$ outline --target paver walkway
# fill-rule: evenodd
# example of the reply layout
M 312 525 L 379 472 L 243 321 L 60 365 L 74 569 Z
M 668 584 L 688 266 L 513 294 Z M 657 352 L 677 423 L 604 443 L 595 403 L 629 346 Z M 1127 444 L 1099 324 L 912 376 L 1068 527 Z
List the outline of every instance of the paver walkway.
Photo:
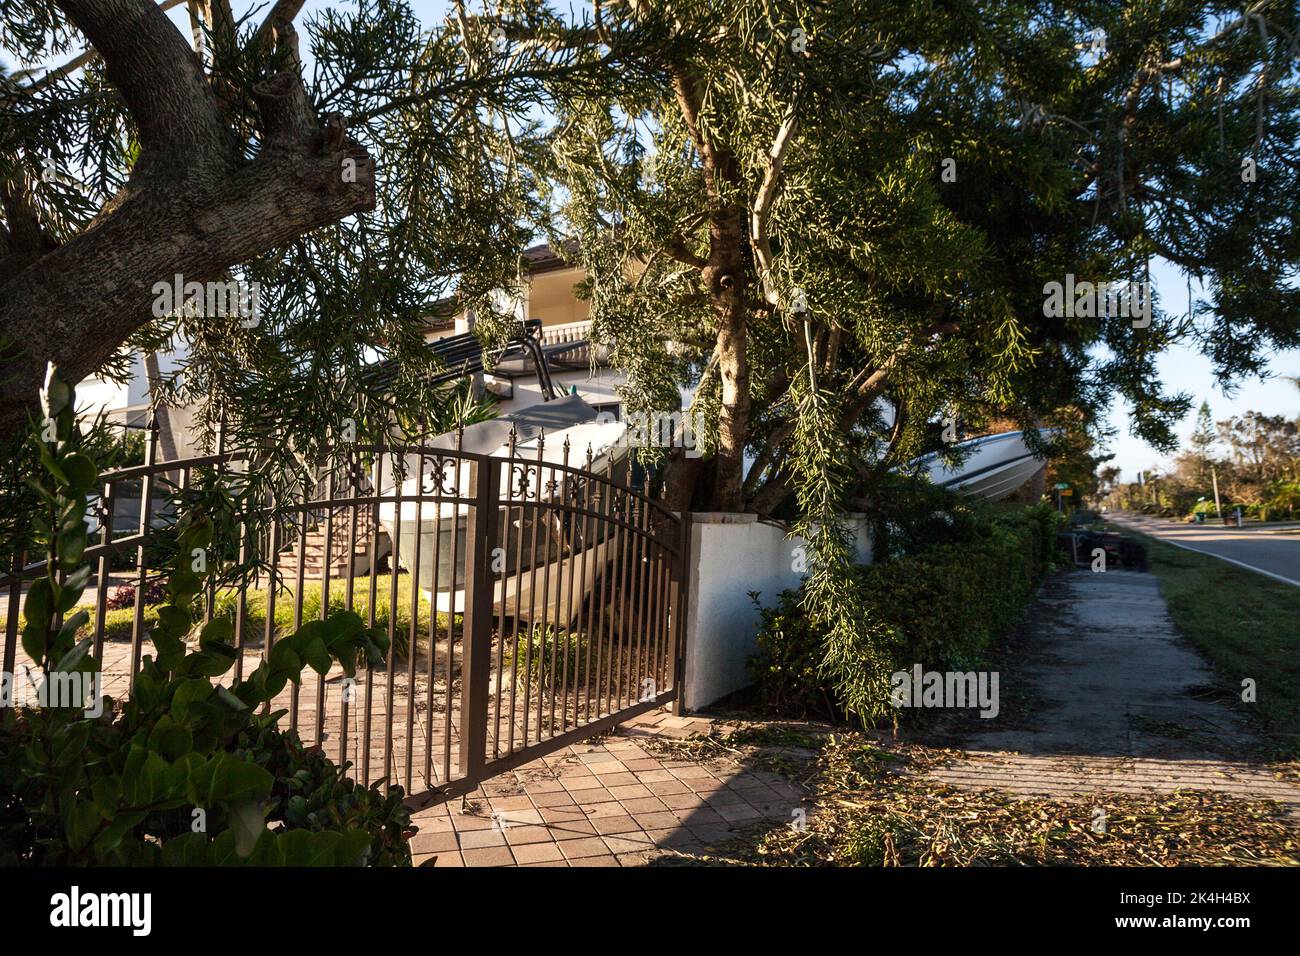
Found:
M 1022 665 L 999 674 L 1002 700 L 1029 700 L 1028 713 L 982 721 L 962 742 L 971 759 L 931 773 L 935 779 L 960 787 L 1001 789 L 1019 794 L 1066 797 L 1106 792 L 1149 793 L 1188 788 L 1217 790 L 1243 797 L 1277 799 L 1300 817 L 1300 783 L 1282 779 L 1251 755 L 1258 742 L 1239 709 L 1226 699 L 1231 691 L 1178 632 L 1168 614 L 1155 575 L 1113 570 L 1099 574 L 1080 570 L 1052 580 L 1029 613 L 1026 626 L 1033 629 Z
M 704 851 L 735 836 L 737 831 L 775 821 L 789 821 L 806 794 L 777 773 L 741 769 L 727 761 L 703 763 L 657 757 L 638 744 L 650 736 L 682 737 L 694 732 L 707 733 L 713 723 L 707 719 L 675 717 L 657 710 L 619 727 L 612 736 L 565 749 L 488 781 L 468 798 L 466 810 L 458 799 L 413 816 L 421 831 L 411 840 L 416 865 L 449 866 L 640 866 L 665 853 Z

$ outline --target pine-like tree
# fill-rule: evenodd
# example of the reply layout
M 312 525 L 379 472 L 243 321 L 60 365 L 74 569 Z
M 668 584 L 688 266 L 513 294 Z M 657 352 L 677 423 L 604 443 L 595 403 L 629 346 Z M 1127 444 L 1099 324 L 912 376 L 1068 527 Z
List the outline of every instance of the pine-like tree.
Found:
M 1203 400 L 1198 410 L 1195 428 L 1190 438 L 1190 443 L 1198 463 L 1198 478 L 1205 479 L 1209 474 L 1209 469 L 1213 461 L 1213 453 L 1217 440 L 1217 432 L 1208 401 Z
M 708 457 L 667 462 L 666 492 L 672 505 L 787 515 L 816 540 L 807 606 L 828 630 L 828 664 L 854 709 L 874 712 L 880 695 L 885 642 L 846 584 L 850 550 L 838 515 L 852 502 L 867 502 L 883 472 L 922 450 L 936 417 L 1014 417 L 1027 425 L 1080 409 L 1086 423 L 1118 398 L 1132 405 L 1138 433 L 1166 449 L 1190 399 L 1161 393 L 1154 359 L 1173 339 L 1198 336 L 1225 376 L 1259 368 L 1262 342 L 1296 343 L 1293 233 L 1300 203 L 1290 192 L 1278 207 L 1257 182 L 1297 184 L 1296 12 L 1267 2 L 1235 17 L 1219 4 L 1182 2 L 1075 8 L 1013 2 L 967 2 L 956 15 L 912 2 L 688 1 L 607 9 L 605 24 L 665 31 L 679 40 L 646 83 L 615 99 L 556 97 L 558 114 L 531 157 L 554 211 L 547 228 L 586 267 L 595 331 L 630 377 L 624 399 L 646 411 L 675 408 L 681 384 L 692 384 Z M 1143 281 L 1156 253 L 1211 279 L 1212 297 L 1195 313 L 1220 319 L 1203 327 L 1154 313 L 1148 326 L 1080 300 L 1062 314 L 1045 308 L 1046 283 Z M 1268 89 L 1257 109 L 1248 89 Z

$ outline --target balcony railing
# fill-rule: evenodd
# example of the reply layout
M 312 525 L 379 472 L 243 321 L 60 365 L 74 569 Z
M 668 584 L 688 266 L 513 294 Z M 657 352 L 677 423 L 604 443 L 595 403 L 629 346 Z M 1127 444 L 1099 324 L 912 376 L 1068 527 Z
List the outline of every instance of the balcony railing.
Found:
M 602 346 L 590 346 L 589 341 L 592 324 L 590 320 L 557 325 L 543 326 L 539 335 L 540 343 L 544 352 L 551 356 L 552 367 L 588 367 L 592 362 L 594 350 L 595 365 L 604 365 L 608 363 L 608 350 Z M 567 349 L 555 348 L 571 344 L 575 347 Z

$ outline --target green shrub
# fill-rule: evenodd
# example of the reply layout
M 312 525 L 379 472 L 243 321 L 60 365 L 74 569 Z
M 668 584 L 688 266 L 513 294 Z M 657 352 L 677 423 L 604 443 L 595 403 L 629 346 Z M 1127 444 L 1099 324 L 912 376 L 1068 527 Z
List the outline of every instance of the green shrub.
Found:
M 872 523 L 873 548 L 878 560 L 888 560 L 910 554 L 945 543 L 954 543 L 967 540 L 984 517 L 984 509 L 978 504 L 947 489 L 902 475 L 890 474 L 883 481 L 879 491 Z
M 71 389 L 51 373 L 44 398 L 48 425 L 32 434 L 47 477 L 33 484 L 44 504 L 33 522 L 45 550 L 46 573 L 31 584 L 24 605 L 23 648 L 36 664 L 46 693 L 40 705 L 0 709 L 0 865 L 359 865 L 410 864 L 404 840 L 410 824 L 399 787 L 387 794 L 355 785 L 317 750 L 305 750 L 295 736 L 275 726 L 283 712 L 259 712 L 308 666 L 323 676 L 337 659 L 351 676 L 359 653 L 380 665 L 389 643 L 350 611 L 308 623 L 284 638 L 250 675 L 227 686 L 215 682 L 237 659 L 229 619 L 219 617 L 199 627 L 192 610 L 210 572 L 189 558 L 209 546 L 217 523 L 206 513 L 183 512 L 174 524 L 175 558 L 165 575 L 167 600 L 156 608 L 152 655 L 144 656 L 130 696 L 122 701 L 96 697 L 91 639 L 78 637 L 89 613 L 76 609 L 91 571 L 84 559 L 86 495 L 98 482 L 98 468 L 82 451 Z M 198 628 L 197 649 L 184 640 Z
M 892 562 L 868 566 L 859 572 L 869 606 L 894 629 L 899 641 L 895 660 L 908 667 L 919 661 L 932 668 L 963 670 L 980 663 L 987 649 L 1017 621 L 1053 562 L 1058 518 L 1049 506 L 1040 505 L 1004 515 L 976 526 L 971 540 L 957 544 L 944 544 Z
M 560 687 L 562 682 L 568 686 L 583 687 L 591 677 L 586 671 L 588 640 L 585 635 L 563 631 L 549 624 L 544 627 L 538 623 L 522 634 L 513 654 L 513 669 L 517 686 L 527 672 L 532 688 Z M 597 666 L 593 652 L 591 667 L 593 672 Z
M 1300 480 L 1290 482 L 1277 482 L 1272 489 L 1272 495 L 1262 508 L 1261 520 L 1268 520 L 1268 515 L 1283 512 L 1292 517 L 1296 511 L 1300 509 Z
M 750 658 L 748 665 L 750 678 L 758 689 L 764 707 L 782 716 L 803 718 L 818 716 L 834 720 L 843 716 L 842 708 L 835 702 L 832 689 L 822 674 L 823 634 L 811 625 L 801 605 L 801 592 L 787 589 L 780 594 L 775 605 L 765 608 L 760 604 L 758 591 L 749 593 L 759 611 L 761 622 L 758 638 L 759 653 Z
M 936 545 L 899 558 L 852 569 L 856 597 L 893 639 L 887 649 L 897 670 L 908 670 L 918 661 L 928 669 L 967 670 L 979 665 L 992 645 L 1016 623 L 1057 558 L 1056 533 L 1063 519 L 1049 506 L 1042 504 L 1014 511 L 985 510 L 967 528 L 964 540 Z M 761 610 L 761 628 L 757 638 L 759 650 L 749 667 L 765 705 L 784 715 L 844 714 L 843 702 L 837 698 L 823 666 L 825 633 L 807 621 L 800 590 L 781 593 L 775 606 Z
M 403 807 L 403 789 L 397 786 L 385 795 L 379 787 L 364 787 L 346 775 L 352 764 L 335 765 L 320 747 L 305 748 L 297 736 L 269 728 L 244 753 L 272 774 L 274 781 L 266 816 L 269 824 L 315 832 L 343 832 L 360 830 L 370 835 L 370 846 L 364 857 L 369 866 L 410 866 L 411 860 L 408 839 L 412 831 L 409 810 Z

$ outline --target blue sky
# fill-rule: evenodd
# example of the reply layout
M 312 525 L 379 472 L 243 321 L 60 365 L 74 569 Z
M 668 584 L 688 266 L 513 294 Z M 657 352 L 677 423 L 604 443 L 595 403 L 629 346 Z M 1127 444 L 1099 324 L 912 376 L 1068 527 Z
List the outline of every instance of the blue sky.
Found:
M 1252 410 L 1294 418 L 1300 416 L 1300 389 L 1280 376 L 1300 376 L 1300 349 L 1273 353 L 1269 363 L 1270 379 L 1251 378 L 1238 382 L 1230 395 L 1216 384 L 1210 361 L 1193 349 L 1174 347 L 1161 356 L 1157 364 L 1159 379 L 1167 392 L 1189 392 L 1194 398 L 1193 408 L 1177 430 L 1184 443 L 1194 429 L 1196 410 L 1202 399 L 1207 399 L 1216 422 Z M 1117 456 L 1112 463 L 1122 468 L 1122 480 L 1135 481 L 1139 470 L 1162 469 L 1169 463 L 1170 456 L 1163 456 L 1145 442 L 1131 435 L 1129 409 L 1118 401 L 1110 410 L 1107 421 L 1117 432 L 1108 449 Z M 1165 312 L 1174 315 L 1186 314 L 1188 297 L 1187 279 L 1177 268 L 1162 260 L 1154 261 L 1151 270 L 1153 290 Z M 1204 297 L 1194 280 L 1192 290 L 1193 297 Z
M 1216 422 L 1252 409 L 1271 415 L 1281 414 L 1291 418 L 1300 417 L 1300 391 L 1288 381 L 1276 377 L 1283 375 L 1300 376 L 1300 350 L 1291 350 L 1274 354 L 1268 369 L 1275 377 L 1266 381 L 1251 379 L 1243 381 L 1232 396 L 1227 395 L 1215 385 L 1210 362 L 1198 353 L 1182 348 L 1172 348 L 1158 360 L 1158 371 L 1161 381 L 1169 391 L 1189 391 L 1195 398 L 1193 409 L 1176 430 L 1184 443 L 1194 428 L 1195 410 L 1201 399 L 1207 399 Z M 1119 405 L 1111 409 L 1108 419 L 1111 426 L 1120 430 L 1108 449 L 1116 455 L 1113 464 L 1123 468 L 1122 481 L 1136 481 L 1138 471 L 1149 469 L 1162 470 L 1167 466 L 1170 456 L 1163 456 L 1144 442 L 1128 434 L 1130 419 L 1126 407 Z
M 1300 417 L 1300 390 L 1278 375 L 1300 376 L 1300 351 L 1295 350 L 1274 354 L 1269 364 L 1269 372 L 1275 377 L 1265 380 L 1254 378 L 1237 383 L 1231 394 L 1226 394 L 1215 382 L 1210 362 L 1193 350 L 1176 346 L 1163 355 L 1158 362 L 1159 377 L 1165 389 L 1172 392 L 1185 391 L 1194 396 L 1194 407 L 1207 398 L 1215 418 L 1219 420 L 1251 410 Z M 1135 480 L 1138 470 L 1165 467 L 1169 459 L 1130 433 L 1129 409 L 1118 402 L 1109 412 L 1108 423 L 1117 432 L 1109 448 L 1116 456 L 1113 463 L 1121 468 L 1123 480 Z M 1187 310 L 1187 280 L 1169 263 L 1157 262 L 1152 267 L 1152 281 L 1163 308 L 1171 314 L 1181 314 Z M 430 25 L 440 22 L 451 7 L 445 0 L 412 0 L 411 5 L 421 20 Z M 336 0 L 308 0 L 297 22 L 302 23 L 311 13 L 333 6 L 349 6 Z M 1184 441 L 1194 428 L 1194 409 L 1181 424 L 1178 431 Z M 269 9 L 269 2 L 234 3 L 237 14 L 254 7 Z M 171 13 L 177 23 L 188 30 L 188 23 L 182 7 Z

